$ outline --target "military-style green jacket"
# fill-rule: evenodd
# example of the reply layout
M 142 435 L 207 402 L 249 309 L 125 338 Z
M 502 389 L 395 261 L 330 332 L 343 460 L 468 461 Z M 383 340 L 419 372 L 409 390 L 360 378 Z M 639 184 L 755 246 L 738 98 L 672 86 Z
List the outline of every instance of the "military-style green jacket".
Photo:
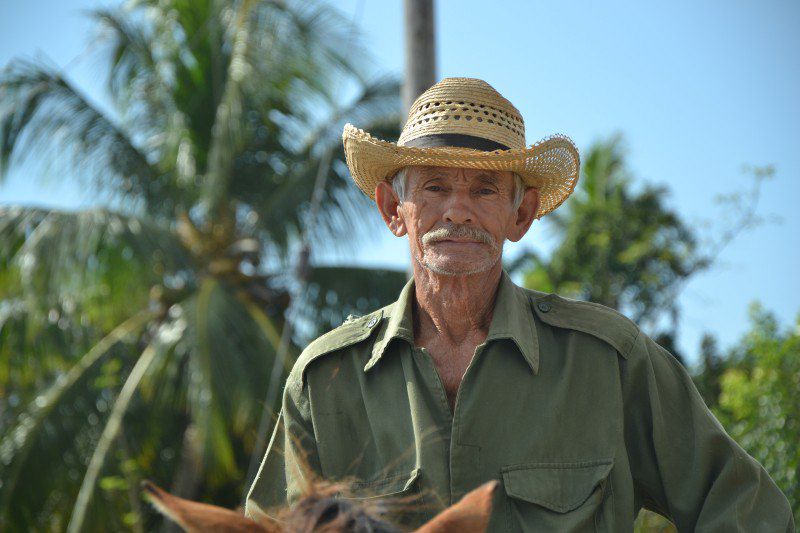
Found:
M 682 531 L 795 531 L 789 502 L 761 465 L 732 440 L 704 403 L 684 367 L 625 316 L 605 306 L 520 288 L 503 272 L 488 337 L 479 345 L 462 381 L 453 414 L 432 360 L 424 348 L 414 346 L 412 322 L 413 280 L 408 283 L 395 303 L 342 325 L 311 343 L 299 357 L 286 383 L 282 411 L 267 453 L 247 499 L 248 515 L 296 499 L 311 472 L 326 479 L 351 479 L 356 497 L 416 497 L 412 524 L 428 518 L 483 482 L 497 478 L 501 483 L 495 499 L 489 531 L 629 531 L 642 506 L 668 517 Z

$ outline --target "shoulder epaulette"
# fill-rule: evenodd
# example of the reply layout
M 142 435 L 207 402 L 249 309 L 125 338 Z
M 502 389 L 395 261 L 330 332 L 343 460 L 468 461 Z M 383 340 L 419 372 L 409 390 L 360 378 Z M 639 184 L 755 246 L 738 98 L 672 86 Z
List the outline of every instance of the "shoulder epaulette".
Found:
M 310 363 L 325 355 L 356 344 L 368 338 L 372 332 L 376 330 L 389 306 L 357 318 L 350 316 L 344 323 L 314 340 L 303 350 L 295 363 L 292 371 L 300 380 L 304 380 L 306 370 Z
M 529 294 L 534 311 L 541 320 L 551 325 L 561 328 L 579 331 L 592 335 L 606 342 L 615 348 L 623 357 L 627 359 L 640 332 L 638 325 L 623 314 L 612 308 L 598 303 L 572 299 L 552 293 L 546 293 L 525 289 Z

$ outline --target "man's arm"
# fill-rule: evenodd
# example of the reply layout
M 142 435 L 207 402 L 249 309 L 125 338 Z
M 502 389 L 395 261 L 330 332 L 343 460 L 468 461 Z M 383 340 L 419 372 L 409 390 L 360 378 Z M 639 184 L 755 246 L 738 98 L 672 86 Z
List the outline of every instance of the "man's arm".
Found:
M 645 507 L 670 518 L 680 531 L 795 531 L 791 507 L 788 500 L 761 465 L 744 451 L 726 432 L 705 404 L 686 370 L 674 356 L 640 331 L 628 358 L 621 360 L 625 409 L 625 438 L 636 490 Z
M 294 373 L 288 377 L 283 396 L 282 408 L 277 421 L 266 453 L 246 500 L 245 515 L 256 519 L 259 513 L 275 517 L 270 511 L 279 509 L 294 501 L 307 491 L 308 486 L 321 472 L 311 418 L 309 403 L 300 379 L 295 379 Z

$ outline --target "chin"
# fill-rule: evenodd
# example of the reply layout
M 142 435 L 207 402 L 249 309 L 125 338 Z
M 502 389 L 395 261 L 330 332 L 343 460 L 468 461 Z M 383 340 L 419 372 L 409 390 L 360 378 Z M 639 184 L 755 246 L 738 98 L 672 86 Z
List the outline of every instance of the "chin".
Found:
M 439 275 L 454 276 L 466 276 L 484 273 L 492 269 L 500 258 L 488 258 L 484 260 L 462 261 L 436 257 L 438 258 L 428 258 L 418 261 L 423 267 L 432 272 Z

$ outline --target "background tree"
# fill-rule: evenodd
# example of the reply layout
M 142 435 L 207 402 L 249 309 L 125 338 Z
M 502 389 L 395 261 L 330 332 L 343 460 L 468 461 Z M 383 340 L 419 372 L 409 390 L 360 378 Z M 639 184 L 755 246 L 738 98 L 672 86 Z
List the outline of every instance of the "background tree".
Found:
M 755 170 L 755 188 L 746 195 L 730 195 L 718 201 L 731 207 L 737 218 L 709 242 L 703 242 L 695 227 L 685 223 L 678 213 L 664 204 L 669 193 L 666 187 L 646 184 L 637 191 L 633 189 L 634 179 L 627 167 L 622 134 L 616 134 L 592 144 L 582 157 L 582 173 L 575 192 L 561 208 L 548 215 L 546 222 L 559 244 L 546 259 L 531 251 L 524 253 L 509 265 L 509 269 L 523 272 L 525 286 L 565 296 L 600 303 L 623 312 L 652 335 L 657 342 L 682 359 L 676 344 L 680 311 L 677 296 L 692 276 L 711 267 L 720 251 L 741 231 L 762 221 L 755 216 L 760 182 L 773 174 L 771 167 Z M 658 329 L 665 320 L 667 328 Z
M 707 405 L 711 408 L 717 407 L 719 397 L 721 390 L 721 385 L 720 381 L 726 369 L 730 364 L 729 359 L 722 355 L 718 349 L 716 337 L 706 332 L 701 340 L 700 351 L 700 366 L 697 373 L 693 378 L 694 382 Z
M 256 430 L 263 404 L 290 299 L 292 257 L 302 234 L 315 247 L 346 230 L 351 236 L 370 204 L 350 183 L 340 146 L 341 124 L 350 119 L 390 138 L 398 133 L 399 85 L 395 78 L 370 78 L 351 58 L 364 56 L 351 25 L 326 4 L 311 2 L 162 2 L 138 0 L 117 9 L 90 13 L 105 34 L 112 116 L 92 103 L 51 65 L 23 60 L 13 61 L 0 76 L 0 167 L 39 161 L 44 172 L 73 176 L 108 198 L 108 207 L 76 212 L 17 206 L 0 208 L 0 502 L 0 530 L 55 529 L 152 529 L 154 517 L 139 505 L 138 481 L 145 473 L 183 495 L 235 506 L 243 489 L 249 454 L 262 452 Z M 306 315 L 306 331 L 317 330 L 328 316 Z M 313 280 L 318 294 L 342 293 L 322 284 L 331 277 Z M 312 195 L 318 198 L 314 225 L 307 226 Z M 338 269 L 338 277 L 365 276 L 363 270 Z M 350 294 L 342 298 L 358 306 L 375 304 Z M 349 96 L 343 105 L 337 87 Z
M 749 310 L 751 329 L 730 352 L 727 359 L 727 368 L 719 381 L 720 392 L 714 412 L 731 436 L 751 455 L 763 465 L 772 478 L 787 496 L 792 505 L 796 523 L 800 521 L 800 458 L 800 382 L 800 314 L 792 327 L 781 328 L 773 314 L 763 308 L 758 302 L 753 302 Z

